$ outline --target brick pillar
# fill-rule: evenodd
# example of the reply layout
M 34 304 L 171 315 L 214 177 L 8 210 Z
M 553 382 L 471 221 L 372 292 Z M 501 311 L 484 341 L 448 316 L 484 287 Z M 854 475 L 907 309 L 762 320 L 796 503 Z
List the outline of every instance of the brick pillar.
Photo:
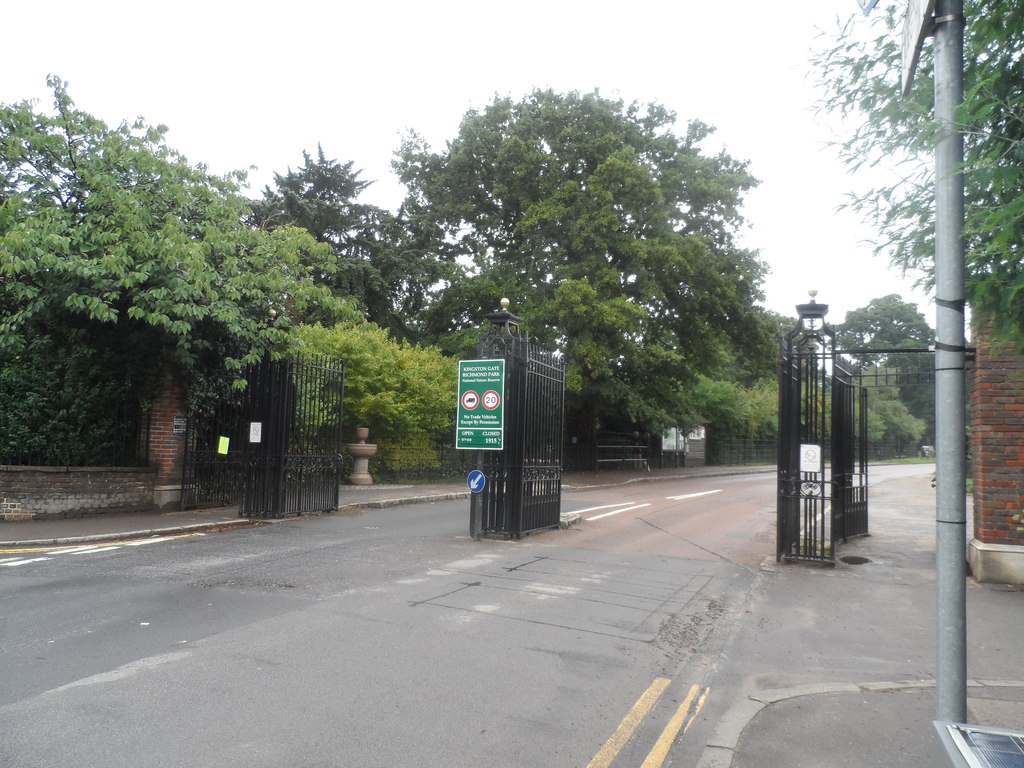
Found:
M 972 456 L 974 535 L 970 548 L 971 570 L 980 581 L 1004 583 L 1024 583 L 1024 534 L 1017 530 L 1020 524 L 1012 519 L 1015 514 L 1024 513 L 1024 376 L 1024 357 L 1013 343 L 994 342 L 985 330 L 974 329 L 976 358 L 971 389 L 971 450 Z
M 176 506 L 181 500 L 181 482 L 185 442 L 184 426 L 187 413 L 184 387 L 169 375 L 166 379 L 163 391 L 153 400 L 150 410 L 149 440 L 148 444 L 149 464 L 157 469 L 154 492 L 154 503 L 160 508 Z

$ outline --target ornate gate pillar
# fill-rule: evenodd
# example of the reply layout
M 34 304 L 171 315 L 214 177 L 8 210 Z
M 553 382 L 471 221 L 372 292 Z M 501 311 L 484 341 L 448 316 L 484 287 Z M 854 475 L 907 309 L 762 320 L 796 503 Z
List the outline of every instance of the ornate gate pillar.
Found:
M 836 355 L 834 330 L 824 322 L 829 306 L 816 303 L 813 291 L 810 303 L 797 305 L 798 325 L 782 339 L 779 375 L 779 419 L 777 529 L 777 559 L 835 562 L 837 542 L 867 533 L 867 473 L 865 459 L 866 421 L 866 395 L 853 384 L 852 373 Z
M 478 450 L 475 465 L 485 476 L 484 488 L 471 496 L 471 536 L 490 533 L 517 538 L 531 531 L 560 525 L 561 462 L 564 398 L 564 359 L 532 344 L 522 326 L 522 320 L 508 311 L 509 300 L 501 299 L 501 309 L 486 316 L 487 325 L 477 344 L 477 359 L 501 359 L 505 360 L 504 387 L 504 442 L 502 450 Z

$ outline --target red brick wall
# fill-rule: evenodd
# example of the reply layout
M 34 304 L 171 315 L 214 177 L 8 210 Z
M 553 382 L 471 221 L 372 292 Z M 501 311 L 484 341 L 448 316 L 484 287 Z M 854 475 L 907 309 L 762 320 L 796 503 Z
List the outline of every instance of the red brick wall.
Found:
M 75 468 L 6 466 L 0 469 L 0 515 L 7 519 L 30 517 L 42 519 L 53 517 L 80 517 L 98 513 L 143 511 L 153 508 L 154 471 L 149 468 Z
M 187 413 L 184 388 L 169 377 L 164 392 L 154 400 L 151 407 L 149 433 L 149 465 L 156 469 L 155 485 L 180 485 L 185 439 L 184 434 L 174 434 L 175 421 L 177 417 L 180 426 Z
M 1022 511 L 1024 500 L 1024 356 L 1018 353 L 1014 344 L 987 341 L 982 333 L 975 332 L 976 357 L 971 390 L 971 447 L 973 470 L 974 537 L 979 541 L 992 544 L 1024 544 L 1024 533 L 1017 532 L 1018 524 L 1012 517 Z
M 164 486 L 180 486 L 185 437 L 180 428 L 187 413 L 184 389 L 169 376 L 165 391 L 152 402 L 149 424 L 148 442 L 149 468 L 37 467 L 0 467 L 0 519 L 22 519 L 32 517 L 74 517 L 106 512 L 126 512 L 154 509 L 154 490 Z M 176 420 L 179 434 L 175 434 Z

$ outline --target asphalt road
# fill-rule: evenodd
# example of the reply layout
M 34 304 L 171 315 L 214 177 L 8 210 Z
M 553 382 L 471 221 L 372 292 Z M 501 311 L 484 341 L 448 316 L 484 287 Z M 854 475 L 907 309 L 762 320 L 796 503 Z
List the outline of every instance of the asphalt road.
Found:
M 585 521 L 570 529 L 541 532 L 517 542 L 469 539 L 467 501 L 414 505 L 279 523 L 273 526 L 77 550 L 59 549 L 0 575 L 0 749 L 5 764 L 27 768 L 123 766 L 296 767 L 626 766 L 695 765 L 716 721 L 750 680 L 725 672 L 745 615 L 763 587 L 766 559 L 773 562 L 774 474 L 645 483 L 565 493 L 563 511 L 580 511 Z

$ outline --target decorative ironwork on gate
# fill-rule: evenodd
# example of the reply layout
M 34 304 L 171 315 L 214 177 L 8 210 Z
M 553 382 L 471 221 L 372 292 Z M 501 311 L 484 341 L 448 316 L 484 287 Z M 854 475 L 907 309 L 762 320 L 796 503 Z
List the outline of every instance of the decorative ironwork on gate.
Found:
M 182 508 L 238 504 L 241 517 L 272 518 L 336 510 L 340 480 L 345 361 L 319 356 L 302 359 L 266 360 L 245 369 L 246 389 L 228 393 L 209 415 L 194 415 L 189 419 L 182 488 Z
M 505 443 L 502 451 L 478 451 L 476 466 L 484 473 L 486 480 L 483 490 L 471 497 L 471 535 L 497 534 L 515 538 L 540 529 L 558 527 L 561 517 L 562 436 L 564 403 L 564 359 L 531 343 L 520 319 L 507 311 L 507 300 L 502 300 L 503 309 L 487 316 L 488 323 L 485 333 L 478 339 L 477 354 L 480 359 L 505 359 Z
M 798 305 L 799 323 L 782 341 L 779 380 L 779 424 L 777 534 L 777 559 L 835 562 L 837 543 L 868 533 L 867 390 L 856 384 L 850 368 L 836 355 L 834 331 L 823 321 L 829 307 L 812 300 L 809 304 Z

